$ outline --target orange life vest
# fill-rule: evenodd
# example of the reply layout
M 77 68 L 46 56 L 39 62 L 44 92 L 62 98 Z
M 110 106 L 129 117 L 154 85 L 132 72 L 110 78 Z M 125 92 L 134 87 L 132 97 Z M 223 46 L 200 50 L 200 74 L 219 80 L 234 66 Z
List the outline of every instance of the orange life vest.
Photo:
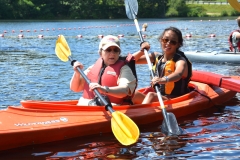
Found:
M 161 63 L 161 61 L 163 57 L 163 55 L 156 57 L 156 60 L 153 66 L 153 70 L 156 76 L 163 77 L 163 76 L 167 76 L 174 72 L 175 70 L 175 64 L 179 59 L 179 58 L 183 57 L 186 59 L 188 67 L 188 75 L 186 78 L 182 78 L 178 81 L 174 82 L 168 82 L 165 84 L 159 85 L 162 87 L 161 90 L 162 94 L 167 95 L 179 96 L 185 94 L 189 92 L 188 85 L 189 82 L 192 75 L 192 64 L 184 54 L 183 52 L 178 51 L 171 60 L 168 61 L 164 64 Z M 162 69 L 161 70 L 161 65 L 164 65 Z

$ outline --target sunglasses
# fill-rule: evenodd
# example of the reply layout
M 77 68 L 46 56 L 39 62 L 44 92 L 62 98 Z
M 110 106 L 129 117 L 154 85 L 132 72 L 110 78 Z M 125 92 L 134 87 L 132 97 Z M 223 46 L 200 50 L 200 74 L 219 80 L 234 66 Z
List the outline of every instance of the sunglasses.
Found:
M 179 42 L 172 40 L 170 40 L 166 38 L 162 38 L 161 41 L 165 44 L 169 42 L 169 44 L 174 45 L 175 45 Z
M 113 48 L 108 48 L 105 50 L 104 51 L 109 53 L 113 51 L 115 53 L 119 53 L 120 51 L 121 50 L 117 48 L 111 49 Z

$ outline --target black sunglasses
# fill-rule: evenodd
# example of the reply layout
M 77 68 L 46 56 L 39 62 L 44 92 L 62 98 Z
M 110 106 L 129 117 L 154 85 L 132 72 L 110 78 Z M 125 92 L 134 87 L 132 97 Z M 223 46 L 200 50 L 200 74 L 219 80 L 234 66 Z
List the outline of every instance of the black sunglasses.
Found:
M 113 51 L 115 53 L 119 53 L 120 51 L 121 50 L 117 48 L 111 49 L 113 48 L 108 48 L 105 50 L 103 50 L 109 53 Z
M 167 43 L 169 42 L 169 44 L 174 45 L 175 45 L 179 42 L 172 40 L 170 40 L 166 38 L 162 38 L 161 41 L 166 44 Z

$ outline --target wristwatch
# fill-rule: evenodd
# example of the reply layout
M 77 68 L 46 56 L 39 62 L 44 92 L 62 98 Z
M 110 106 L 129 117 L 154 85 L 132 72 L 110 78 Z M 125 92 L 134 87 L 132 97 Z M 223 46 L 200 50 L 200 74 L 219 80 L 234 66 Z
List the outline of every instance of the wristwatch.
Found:
M 163 77 L 166 79 L 166 82 L 169 82 L 169 78 L 166 76 Z
M 109 87 L 105 86 L 104 85 L 105 92 L 108 93 L 109 91 Z

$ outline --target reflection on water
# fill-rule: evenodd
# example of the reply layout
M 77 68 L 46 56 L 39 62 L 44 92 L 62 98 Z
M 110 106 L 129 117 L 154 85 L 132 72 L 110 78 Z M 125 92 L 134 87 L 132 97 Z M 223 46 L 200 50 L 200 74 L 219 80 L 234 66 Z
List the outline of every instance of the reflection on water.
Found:
M 54 51 L 56 39 L 59 34 L 65 35 L 71 49 L 74 58 L 82 62 L 86 68 L 98 58 L 97 50 L 100 39 L 96 36 L 102 34 L 125 35 L 121 38 L 122 54 L 124 55 L 138 50 L 140 42 L 134 25 L 121 25 L 124 24 L 133 24 L 128 20 L 112 21 L 90 21 L 68 22 L 22 22 L 6 23 L 0 22 L 0 30 L 8 30 L 4 37 L 0 37 L 0 71 L 1 91 L 0 108 L 4 109 L 9 105 L 19 105 L 19 101 L 23 99 L 40 100 L 57 100 L 78 99 L 82 93 L 73 93 L 69 88 L 69 82 L 73 72 L 69 62 L 65 63 L 61 62 L 56 56 Z M 86 159 L 188 159 L 236 159 L 240 158 L 239 148 L 240 134 L 239 124 L 240 112 L 240 95 L 238 94 L 235 99 L 224 105 L 225 107 L 218 106 L 211 109 L 200 112 L 177 119 L 180 125 L 187 133 L 178 137 L 165 137 L 160 131 L 159 126 L 162 122 L 157 122 L 150 125 L 140 126 L 141 134 L 139 141 L 135 144 L 127 147 L 120 144 L 111 133 L 102 135 L 98 135 L 51 143 L 0 152 L 0 157 L 4 159 Z M 156 39 L 163 29 L 169 26 L 175 26 L 181 29 L 184 35 L 189 34 L 193 34 L 192 38 L 185 38 L 185 45 L 182 50 L 199 50 L 204 51 L 225 50 L 227 47 L 227 38 L 231 30 L 235 29 L 236 21 L 224 19 L 220 21 L 216 20 L 208 21 L 203 21 L 197 20 L 193 21 L 185 20 L 170 21 L 158 20 L 140 20 L 140 23 L 147 22 L 149 23 L 146 40 L 150 42 L 152 51 L 161 51 L 159 47 L 159 43 Z M 193 63 L 193 69 L 202 70 L 218 73 L 224 75 L 240 75 L 240 67 L 229 64 L 225 64 Z M 149 73 L 147 65 L 138 65 L 137 69 L 139 80 L 139 88 L 149 85 Z M 17 38 L 20 29 L 29 30 L 39 29 L 38 32 L 23 32 L 24 38 Z M 97 26 L 113 26 L 111 27 L 101 27 L 95 28 L 91 27 L 82 29 L 74 29 L 76 27 Z M 57 30 L 58 27 L 65 28 L 73 28 L 70 30 Z M 212 38 L 208 37 L 209 34 L 216 34 L 216 37 Z M 45 35 L 41 39 L 36 36 L 39 34 Z M 82 38 L 77 38 L 78 33 L 84 36 Z M 57 28 L 53 30 L 46 31 L 46 29 Z M 45 31 L 39 31 L 42 27 Z M 14 28 L 15 32 L 11 33 Z

